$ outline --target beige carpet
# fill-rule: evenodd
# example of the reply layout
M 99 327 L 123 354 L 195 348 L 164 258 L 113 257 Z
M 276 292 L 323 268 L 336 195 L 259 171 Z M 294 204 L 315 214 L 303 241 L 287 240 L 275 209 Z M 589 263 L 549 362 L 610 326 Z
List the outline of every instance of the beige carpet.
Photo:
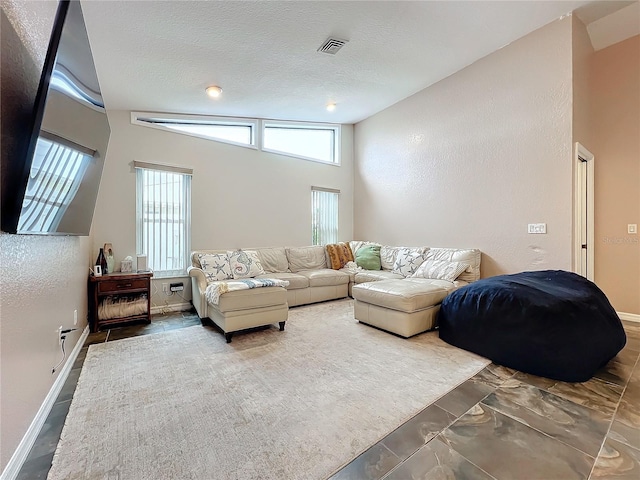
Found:
M 167 479 L 324 479 L 429 404 L 489 364 L 487 360 L 444 343 L 432 332 L 406 340 L 356 322 L 351 299 L 291 309 L 285 332 L 279 332 L 276 328 L 235 336 L 232 343 L 226 345 L 223 334 L 200 326 L 90 346 L 48 478 L 53 480 L 86 479 L 150 480 Z

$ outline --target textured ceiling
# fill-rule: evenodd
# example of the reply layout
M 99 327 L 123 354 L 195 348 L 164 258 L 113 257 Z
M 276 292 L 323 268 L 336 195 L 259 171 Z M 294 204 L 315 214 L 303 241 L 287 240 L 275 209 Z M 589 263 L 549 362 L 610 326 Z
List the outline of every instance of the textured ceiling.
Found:
M 553 1 L 336 1 L 82 1 L 83 8 L 105 104 L 108 109 L 119 109 L 348 123 L 357 122 L 442 79 L 507 44 L 589 2 L 565 0 Z M 315 52 L 329 35 L 349 42 L 334 56 Z M 205 95 L 205 86 L 219 84 L 223 89 L 223 95 L 214 101 Z M 330 113 L 324 108 L 328 102 L 336 102 L 337 109 Z

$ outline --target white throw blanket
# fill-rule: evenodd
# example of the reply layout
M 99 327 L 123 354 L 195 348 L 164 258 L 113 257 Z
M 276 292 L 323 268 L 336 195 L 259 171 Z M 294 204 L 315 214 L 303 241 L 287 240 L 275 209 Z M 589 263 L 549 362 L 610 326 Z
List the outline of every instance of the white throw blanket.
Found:
M 220 281 L 210 282 L 207 287 L 205 293 L 207 301 L 211 304 L 218 305 L 219 301 L 221 295 L 227 292 L 248 289 L 263 287 L 286 287 L 289 285 L 289 281 L 277 279 L 263 278 L 247 278 L 228 281 Z
M 358 266 L 355 261 L 351 261 L 346 263 L 346 265 L 342 268 L 352 273 L 357 273 L 365 270 L 363 268 Z

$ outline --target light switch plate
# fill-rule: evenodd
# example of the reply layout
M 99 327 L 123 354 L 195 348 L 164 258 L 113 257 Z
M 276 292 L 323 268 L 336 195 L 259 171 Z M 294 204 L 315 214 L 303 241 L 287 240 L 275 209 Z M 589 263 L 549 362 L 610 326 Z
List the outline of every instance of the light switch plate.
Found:
M 531 234 L 546 234 L 546 223 L 537 223 L 533 224 L 528 224 L 528 233 Z
M 628 224 L 628 233 L 631 234 L 637 234 L 638 232 L 637 228 L 637 224 Z

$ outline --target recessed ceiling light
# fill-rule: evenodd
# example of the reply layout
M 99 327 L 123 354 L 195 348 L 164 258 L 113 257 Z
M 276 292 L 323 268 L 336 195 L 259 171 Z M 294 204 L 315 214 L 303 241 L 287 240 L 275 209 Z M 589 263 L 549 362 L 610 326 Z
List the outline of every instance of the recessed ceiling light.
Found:
M 334 103 L 328 103 L 326 107 L 327 111 L 332 112 L 336 109 L 336 104 Z
M 215 98 L 219 97 L 222 91 L 222 88 L 218 86 L 210 86 L 206 88 L 206 92 L 210 97 Z

